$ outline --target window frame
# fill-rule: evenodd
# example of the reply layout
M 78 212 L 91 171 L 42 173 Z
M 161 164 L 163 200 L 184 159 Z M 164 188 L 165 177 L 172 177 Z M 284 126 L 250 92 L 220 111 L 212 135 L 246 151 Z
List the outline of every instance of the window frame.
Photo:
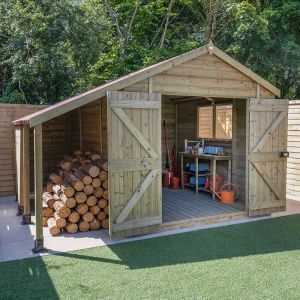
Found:
M 233 112 L 233 104 L 231 103 L 216 103 L 212 105 L 197 105 L 197 118 L 196 123 L 197 121 L 196 128 L 196 135 L 198 139 L 202 139 L 216 141 L 229 141 L 231 142 L 233 138 L 232 136 L 233 130 L 233 128 L 232 129 L 231 136 L 231 138 L 217 138 L 216 135 L 217 119 L 216 121 L 217 111 L 217 106 L 231 106 L 232 112 Z M 202 107 L 212 107 L 212 137 L 209 138 L 201 137 L 199 133 L 199 108 L 201 108 Z M 233 127 L 233 115 L 232 113 L 231 123 L 232 121 L 232 126 Z

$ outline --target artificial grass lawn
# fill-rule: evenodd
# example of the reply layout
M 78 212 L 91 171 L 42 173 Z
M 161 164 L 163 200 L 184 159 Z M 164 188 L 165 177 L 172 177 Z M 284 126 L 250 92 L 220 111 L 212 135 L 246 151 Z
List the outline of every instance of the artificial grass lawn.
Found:
M 5 263 L 0 263 L 0 298 L 23 299 L 55 299 L 59 298 L 76 299 L 124 298 L 128 299 L 147 298 L 190 298 L 229 299 L 295 299 L 300 297 L 300 215 L 284 217 L 187 233 L 140 241 L 95 248 L 68 253 Z

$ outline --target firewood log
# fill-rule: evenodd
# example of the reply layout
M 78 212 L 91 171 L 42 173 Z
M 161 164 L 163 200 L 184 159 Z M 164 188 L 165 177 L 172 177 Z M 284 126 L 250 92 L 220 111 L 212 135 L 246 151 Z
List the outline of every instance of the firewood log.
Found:
M 101 159 L 101 156 L 99 154 L 93 153 L 89 155 L 86 155 L 89 159 L 93 161 L 93 162 L 99 159 Z
M 75 198 L 73 197 L 68 198 L 64 197 L 60 199 L 62 200 L 61 201 L 69 208 L 74 208 L 76 206 L 77 202 Z
M 73 187 L 76 191 L 82 191 L 84 189 L 84 185 L 83 181 L 78 178 L 74 173 L 70 172 L 69 171 L 66 175 L 65 180 L 69 182 Z
M 84 156 L 88 156 L 92 154 L 92 151 L 91 150 L 87 150 L 85 151 L 84 152 Z
M 75 223 L 70 223 L 68 221 L 65 227 L 65 230 L 69 233 L 73 234 L 77 232 L 78 230 L 78 225 Z
M 101 159 L 98 159 L 94 161 L 94 165 L 95 165 L 100 168 L 100 170 L 108 171 L 108 162 Z
M 84 214 L 82 216 L 83 221 L 87 222 L 91 222 L 94 218 L 94 215 L 90 212 L 89 211 Z
M 105 217 L 107 217 L 105 212 L 104 211 L 100 211 L 98 215 L 97 214 L 97 218 L 101 221 L 105 219 L 107 218 Z
M 105 208 L 107 206 L 108 202 L 106 199 L 102 198 L 98 201 L 98 206 L 101 208 Z
M 82 170 L 88 174 L 92 177 L 93 177 L 93 178 L 98 176 L 100 172 L 100 169 L 96 166 L 91 163 L 85 163 L 87 164 L 83 164 L 81 168 L 82 168 Z
M 47 192 L 53 192 L 53 183 L 51 182 L 47 182 L 46 189 Z
M 104 192 L 103 188 L 99 187 L 97 188 L 95 188 L 93 192 L 93 195 L 98 198 L 102 197 L 102 196 Z
M 103 194 L 103 198 L 108 199 L 109 195 L 108 197 L 108 190 L 104 190 Z
M 52 208 L 46 207 L 44 207 L 43 210 L 43 216 L 48 218 L 52 217 L 53 213 L 54 212 Z
M 57 227 L 56 222 L 54 218 L 49 218 L 47 222 L 47 223 L 49 230 L 49 231 L 52 236 L 56 236 L 60 234 L 61 232 L 60 228 Z
M 82 220 L 80 221 L 79 221 L 78 225 L 79 229 L 81 232 L 85 232 L 89 231 L 89 223 Z
M 63 218 L 59 216 L 57 212 L 54 213 L 54 217 L 56 224 L 56 225 L 58 228 L 62 228 L 65 227 L 66 223 L 66 219 Z
M 53 188 L 54 192 L 60 197 L 62 193 L 63 194 L 68 198 L 73 196 L 75 192 L 74 188 L 69 184 L 65 182 L 63 183 L 58 185 L 54 185 Z
M 99 220 L 94 218 L 90 223 L 89 221 L 89 227 L 91 231 L 94 231 L 100 229 L 101 223 Z
M 103 170 L 108 171 L 108 162 L 106 162 L 108 161 L 104 162 L 102 166 Z
M 60 167 L 64 170 L 69 171 L 71 168 L 71 162 L 69 161 L 63 160 L 59 162 L 59 167 Z
M 47 222 L 49 218 L 47 217 L 43 217 L 43 227 L 47 227 L 48 226 Z
M 53 205 L 55 201 L 59 200 L 59 197 L 56 195 L 52 193 L 48 192 L 44 192 L 42 196 L 43 202 L 44 204 L 50 208 L 53 208 Z
M 74 155 L 72 156 L 79 157 L 83 155 L 83 151 L 79 149 L 78 149 L 76 150 L 75 150 L 71 153 Z
M 57 212 L 59 216 L 63 218 L 67 218 L 70 214 L 71 213 L 70 208 L 69 208 L 61 201 L 56 201 L 53 206 L 55 211 Z
M 85 189 L 83 190 L 86 194 L 87 195 L 92 195 L 94 190 L 93 186 L 91 185 L 87 185 L 83 188 Z
M 102 186 L 101 185 L 101 180 L 98 178 L 93 178 L 92 182 L 92 186 L 95 188 Z
M 104 208 L 104 212 L 107 213 L 105 214 L 109 216 L 109 206 L 107 206 Z
M 77 212 L 81 215 L 85 214 L 88 210 L 88 205 L 85 203 L 80 203 L 82 204 L 78 204 L 75 209 L 76 209 Z
M 78 204 L 86 202 L 87 198 L 87 197 L 86 193 L 82 192 L 76 192 L 75 197 L 76 201 Z
M 108 180 L 106 180 L 102 182 L 102 186 L 106 191 L 108 188 Z
M 98 205 L 94 205 L 96 206 L 89 207 L 89 211 L 94 215 L 95 215 L 99 214 L 100 210 L 100 207 Z
M 99 179 L 102 181 L 104 181 L 108 179 L 108 173 L 106 171 L 102 170 L 99 175 Z
M 58 184 L 62 182 L 62 177 L 54 173 L 51 173 L 49 176 L 49 178 L 53 184 Z
M 92 183 L 92 177 L 88 175 L 81 170 L 79 169 L 75 169 L 74 172 L 77 177 L 82 180 L 85 185 L 88 185 Z
M 109 228 L 109 219 L 105 219 L 101 221 L 101 224 L 102 228 L 107 229 Z
M 77 223 L 79 221 L 80 217 L 80 216 L 76 211 L 72 211 L 68 218 L 68 221 L 72 223 Z
M 95 206 L 97 202 L 97 198 L 96 197 L 92 195 L 93 196 L 89 196 L 86 201 L 87 205 L 91 207 L 91 206 Z

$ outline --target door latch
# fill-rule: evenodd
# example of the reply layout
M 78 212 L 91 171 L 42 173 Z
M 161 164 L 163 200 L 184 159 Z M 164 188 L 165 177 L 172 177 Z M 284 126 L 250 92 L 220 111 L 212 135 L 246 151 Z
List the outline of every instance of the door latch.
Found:
M 289 157 L 289 152 L 287 151 L 282 151 L 284 152 L 280 152 L 280 157 L 287 158 Z

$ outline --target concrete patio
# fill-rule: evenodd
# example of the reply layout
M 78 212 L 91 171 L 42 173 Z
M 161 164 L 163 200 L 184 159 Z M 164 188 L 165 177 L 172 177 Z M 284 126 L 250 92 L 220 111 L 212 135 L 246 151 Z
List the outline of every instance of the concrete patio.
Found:
M 78 233 L 71 235 L 66 233 L 56 237 L 52 237 L 49 233 L 48 229 L 44 227 L 44 242 L 48 252 L 41 254 L 33 254 L 32 249 L 34 242 L 34 235 L 35 229 L 34 225 L 21 225 L 22 216 L 16 216 L 17 206 L 14 195 L 10 197 L 0 197 L 0 262 L 28 258 L 41 255 L 53 254 L 59 252 L 65 252 L 82 249 L 127 242 L 180 233 L 217 227 L 248 222 L 253 222 L 258 220 L 300 213 L 300 201 L 287 200 L 287 211 L 282 213 L 276 213 L 269 217 L 251 218 L 246 218 L 241 220 L 225 222 L 207 225 L 198 226 L 184 229 L 165 231 L 156 234 L 111 241 L 109 238 L 107 230 L 90 231 L 86 233 Z

